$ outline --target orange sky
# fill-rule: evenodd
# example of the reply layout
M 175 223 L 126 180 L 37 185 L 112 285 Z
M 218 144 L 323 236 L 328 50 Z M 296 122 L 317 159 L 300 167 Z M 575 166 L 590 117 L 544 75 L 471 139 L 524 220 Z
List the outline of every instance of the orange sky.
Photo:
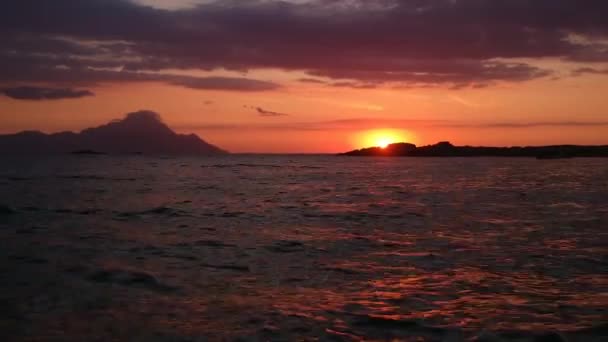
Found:
M 141 109 L 149 109 L 159 112 L 167 123 L 177 131 L 185 133 L 193 132 L 211 142 L 234 152 L 336 152 L 367 146 L 373 142 L 378 130 L 391 130 L 389 136 L 399 137 L 417 144 L 431 144 L 445 139 L 458 144 L 489 145 L 528 145 L 565 143 L 582 144 L 608 144 L 608 101 L 604 98 L 608 83 L 606 78 L 599 75 L 555 80 L 539 80 L 515 85 L 503 84 L 481 89 L 396 89 L 389 87 L 374 89 L 352 89 L 306 84 L 293 80 L 282 89 L 268 92 L 242 93 L 227 91 L 192 90 L 156 83 L 107 84 L 96 89 L 96 96 L 74 100 L 24 102 L 0 96 L 0 132 L 7 133 L 25 130 L 42 130 L 48 132 L 71 130 L 76 131 L 122 117 L 126 113 Z M 268 72 L 268 78 L 288 79 L 290 72 Z M 283 116 L 260 116 L 256 108 L 287 114 Z M 264 78 L 264 71 L 259 71 L 257 76 Z
M 73 1 L 59 0 L 42 9 L 44 23 L 25 4 L 13 3 L 0 14 L 0 28 L 10 33 L 0 45 L 0 134 L 32 129 L 48 132 L 75 131 L 102 124 L 141 109 L 157 111 L 168 125 L 180 133 L 195 133 L 206 140 L 232 152 L 309 153 L 333 153 L 377 144 L 382 140 L 403 140 L 420 145 L 446 140 L 459 145 L 608 144 L 608 28 L 601 14 L 608 8 L 604 2 L 591 1 L 586 7 L 573 0 L 560 1 L 562 7 L 546 8 L 546 3 L 529 3 L 525 9 L 489 1 L 435 1 L 428 8 L 412 10 L 415 2 L 385 0 L 377 2 L 300 0 L 245 2 L 216 2 L 212 0 L 112 0 L 104 4 L 83 0 L 75 10 Z M 68 91 L 58 99 L 22 98 L 8 91 L 23 86 Z M 562 12 L 579 11 L 575 21 L 563 21 Z M 78 15 L 69 17 L 63 9 L 74 9 Z M 69 92 L 84 90 L 84 96 Z

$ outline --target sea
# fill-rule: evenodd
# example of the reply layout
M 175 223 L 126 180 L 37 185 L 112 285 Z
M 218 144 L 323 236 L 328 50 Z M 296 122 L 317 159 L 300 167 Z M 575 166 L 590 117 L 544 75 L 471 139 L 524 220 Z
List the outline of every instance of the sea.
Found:
M 608 341 L 608 159 L 541 160 L 522 158 L 402 158 L 346 157 L 326 155 L 233 155 L 217 157 L 67 156 L 42 157 L 3 157 L 0 166 L 0 338 L 6 341 Z

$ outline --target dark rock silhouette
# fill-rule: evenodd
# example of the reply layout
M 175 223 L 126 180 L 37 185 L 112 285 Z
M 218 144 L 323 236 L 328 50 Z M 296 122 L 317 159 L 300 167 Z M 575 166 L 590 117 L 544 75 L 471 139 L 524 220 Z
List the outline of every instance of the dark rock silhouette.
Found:
M 79 150 L 71 152 L 71 154 L 76 155 L 104 155 L 105 153 L 92 150 Z
M 395 143 L 388 146 L 384 148 L 378 147 L 374 147 L 366 148 L 345 153 L 342 155 L 361 156 L 402 156 L 407 155 L 416 149 L 416 145 L 408 143 Z
M 456 146 L 447 141 L 431 145 L 418 147 L 412 144 L 404 143 L 391 144 L 385 148 L 375 147 L 361 149 L 339 154 L 347 156 L 387 156 L 396 157 L 400 156 L 409 157 L 479 157 L 484 156 L 507 157 L 534 157 L 540 159 L 556 159 L 580 157 L 608 157 L 608 145 L 600 146 L 589 146 L 567 145 L 543 146 L 513 147 L 488 147 Z
M 67 132 L 48 134 L 35 131 L 27 131 L 10 135 L 0 135 L 0 153 L 7 154 L 33 154 L 67 153 L 82 154 L 100 154 L 104 153 L 121 154 L 132 153 L 182 155 L 214 155 L 228 153 L 223 150 L 202 140 L 195 134 L 185 135 L 174 133 L 161 119 L 158 113 L 148 111 L 139 111 L 125 115 L 125 119 L 113 121 L 98 127 L 86 129 L 79 133 Z

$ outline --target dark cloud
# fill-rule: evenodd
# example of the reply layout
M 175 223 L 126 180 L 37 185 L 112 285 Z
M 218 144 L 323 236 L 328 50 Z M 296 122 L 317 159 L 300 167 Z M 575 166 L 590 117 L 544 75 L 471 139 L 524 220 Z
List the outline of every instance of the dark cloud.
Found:
M 486 83 L 499 80 L 504 81 L 519 82 L 550 75 L 551 71 L 541 69 L 522 63 L 492 62 L 482 62 L 470 60 L 466 61 L 458 60 L 450 61 L 434 60 L 404 61 L 397 67 L 384 70 L 351 70 L 331 69 L 315 71 L 315 75 L 339 79 L 345 79 L 350 78 L 362 81 L 364 83 L 346 82 L 337 82 L 332 84 L 336 86 L 347 86 L 359 88 L 372 88 L 382 82 L 402 83 L 423 85 L 428 84 L 442 84 L 459 85 L 473 83 Z
M 241 78 L 219 77 L 173 77 L 176 79 L 170 83 L 194 89 L 219 90 L 250 91 L 263 91 L 274 90 L 280 88 L 278 84 L 271 82 Z M 172 78 L 166 78 L 169 80 Z
M 68 88 L 50 88 L 30 86 L 23 86 L 19 87 L 5 88 L 0 90 L 1 93 L 8 97 L 19 100 L 50 100 L 73 99 L 91 96 L 94 96 L 94 93 L 88 90 L 80 90 Z
M 359 89 L 371 89 L 375 88 L 379 85 L 378 84 L 370 83 L 354 82 L 350 81 L 340 81 L 342 82 L 337 82 L 331 83 L 331 86 L 338 87 L 345 87 Z
M 289 114 L 271 111 L 265 110 L 259 107 L 255 109 L 257 110 L 257 111 L 260 116 L 269 117 L 275 117 L 284 116 L 288 116 Z
M 327 82 L 325 81 L 313 78 L 301 78 L 297 80 L 302 83 L 320 84 L 327 84 Z
M 94 60 L 89 63 L 71 58 L 30 56 L 21 58 L 14 56 L 7 58 L 0 53 L 0 61 L 5 60 L 6 64 L 0 64 L 0 82 L 5 83 L 13 82 L 17 83 L 30 82 L 28 83 L 76 84 L 82 86 L 94 86 L 100 83 L 125 82 L 161 82 L 193 89 L 208 90 L 241 91 L 266 91 L 279 89 L 281 87 L 278 83 L 239 77 L 217 77 L 191 76 L 145 71 L 133 71 L 119 68 L 115 61 L 100 61 Z
M 289 116 L 289 114 L 278 112 L 266 110 L 260 107 L 244 106 L 244 108 L 247 108 L 252 109 L 257 112 L 259 116 L 266 117 L 274 117 Z
M 183 80 L 175 82 L 161 78 L 141 77 L 137 71 L 158 71 L 168 69 L 191 69 L 210 70 L 221 68 L 238 71 L 260 68 L 274 68 L 305 71 L 311 75 L 333 79 L 335 84 L 371 86 L 391 83 L 420 86 L 437 85 L 456 87 L 477 84 L 489 85 L 498 82 L 520 82 L 547 76 L 552 72 L 526 63 L 508 61 L 514 58 L 536 59 L 548 57 L 587 63 L 608 62 L 608 0 L 513 0 L 507 1 L 485 0 L 314 0 L 296 3 L 268 0 L 226 0 L 203 4 L 194 8 L 170 11 L 141 6 L 126 0 L 8 0 L 0 5 L 0 82 L 27 81 L 35 78 L 39 81 L 85 80 L 138 81 L 146 78 L 194 88 L 213 89 L 218 80 Z M 277 85 L 236 81 L 219 89 L 249 90 L 273 90 Z
M 347 81 L 329 82 L 322 80 L 314 78 L 301 78 L 297 80 L 302 83 L 329 85 L 335 87 L 343 87 L 359 89 L 369 89 L 376 88 L 379 84 L 372 83 L 366 82 L 368 83 L 352 81 Z
M 585 68 L 579 68 L 571 72 L 573 76 L 578 76 L 586 74 L 604 75 L 608 75 L 608 69 L 600 69 L 588 67 L 583 67 Z

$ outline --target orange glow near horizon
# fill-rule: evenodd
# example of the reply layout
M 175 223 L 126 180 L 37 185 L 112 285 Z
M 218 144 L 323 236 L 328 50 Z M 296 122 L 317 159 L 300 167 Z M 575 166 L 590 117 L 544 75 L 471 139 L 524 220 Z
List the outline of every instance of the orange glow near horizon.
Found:
M 414 137 L 412 133 L 408 131 L 403 130 L 391 129 L 377 129 L 379 130 L 364 131 L 366 132 L 359 133 L 355 139 L 355 145 L 360 148 L 373 147 L 378 147 L 385 148 L 389 145 L 394 143 L 405 142 L 413 143 Z
M 92 88 L 96 96 L 52 101 L 23 101 L 0 95 L 0 134 L 11 134 L 25 130 L 37 130 L 49 133 L 81 130 L 102 125 L 137 110 L 146 109 L 158 112 L 169 127 L 182 134 L 194 133 L 206 141 L 234 153 L 335 153 L 396 142 L 408 142 L 418 145 L 434 144 L 440 141 L 449 141 L 456 145 L 499 146 L 546 145 L 561 144 L 604 145 L 608 136 L 608 126 L 604 119 L 608 104 L 601 89 L 605 88 L 605 80 L 599 76 L 534 81 L 514 86 L 505 85 L 475 89 L 446 90 L 437 88 L 401 90 L 393 89 L 345 89 L 309 83 L 288 83 L 285 78 L 303 77 L 299 74 L 257 71 L 251 77 L 259 79 L 277 80 L 289 85 L 289 89 L 251 93 L 188 89 L 151 82 L 106 84 Z M 267 111 L 289 114 L 281 116 L 262 116 L 257 110 L 257 106 Z M 580 114 L 575 122 L 571 121 L 574 110 Z

